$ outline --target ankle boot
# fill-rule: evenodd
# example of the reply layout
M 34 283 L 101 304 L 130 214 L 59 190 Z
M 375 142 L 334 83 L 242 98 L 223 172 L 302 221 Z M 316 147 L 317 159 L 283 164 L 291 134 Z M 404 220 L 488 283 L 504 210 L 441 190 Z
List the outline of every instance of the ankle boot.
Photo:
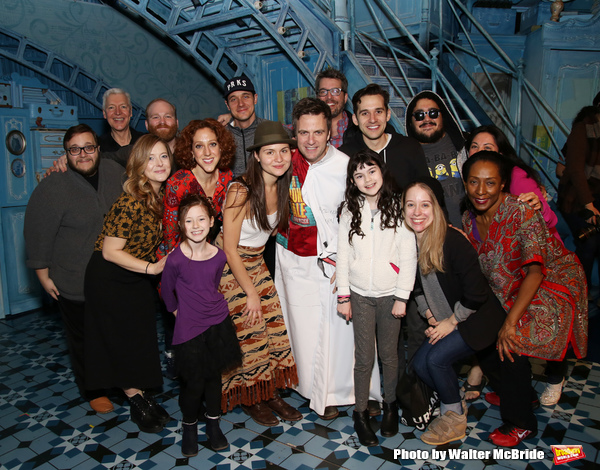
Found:
M 138 426 L 141 431 L 149 433 L 157 433 L 163 430 L 163 425 L 152 413 L 149 405 L 142 395 L 138 393 L 132 397 L 127 397 L 130 404 L 130 410 L 131 420 Z
M 156 402 L 154 396 L 144 393 L 144 398 L 148 404 L 151 413 L 163 426 L 167 424 L 171 419 L 171 418 L 167 411 L 160 405 Z
M 219 425 L 220 418 L 212 418 L 206 415 L 206 432 L 209 442 L 211 446 L 214 451 L 218 451 L 226 449 L 229 445 L 227 440 L 225 436 L 222 432 Z
M 182 439 L 181 443 L 182 447 L 182 455 L 185 457 L 192 457 L 198 455 L 198 430 L 197 421 L 190 423 L 182 422 Z
M 375 446 L 379 444 L 378 440 L 374 432 L 370 427 L 368 410 L 361 412 L 353 411 L 354 427 L 361 445 L 368 446 Z
M 381 435 L 385 437 L 390 437 L 395 436 L 398 432 L 398 410 L 397 401 L 388 404 L 385 400 L 383 403 L 383 415 L 381 423 Z

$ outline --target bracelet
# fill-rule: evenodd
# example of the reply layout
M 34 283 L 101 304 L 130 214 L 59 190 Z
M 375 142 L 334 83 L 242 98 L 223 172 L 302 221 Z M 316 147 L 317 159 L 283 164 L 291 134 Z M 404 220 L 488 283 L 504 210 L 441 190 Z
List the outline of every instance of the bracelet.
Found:
M 338 298 L 337 303 L 338 304 L 343 304 L 348 303 L 350 302 L 350 298 L 341 298 L 343 299 Z
M 337 298 L 340 299 L 350 298 L 350 295 L 338 295 Z
M 148 269 L 151 263 L 149 261 L 148 263 L 145 270 L 145 274 L 148 274 Z

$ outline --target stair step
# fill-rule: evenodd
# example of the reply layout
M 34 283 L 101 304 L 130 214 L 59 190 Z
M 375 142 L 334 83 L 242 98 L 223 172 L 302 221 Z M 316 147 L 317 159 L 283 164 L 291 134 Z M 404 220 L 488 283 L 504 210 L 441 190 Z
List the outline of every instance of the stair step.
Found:
M 430 73 L 429 69 L 418 62 L 413 60 L 399 58 L 398 61 L 405 74 L 410 78 L 430 78 Z M 357 60 L 369 75 L 379 75 L 384 76 L 378 65 L 375 62 L 370 56 L 361 55 L 357 55 Z M 402 77 L 401 73 L 394 59 L 388 58 L 377 58 L 377 59 L 381 65 L 391 77 Z

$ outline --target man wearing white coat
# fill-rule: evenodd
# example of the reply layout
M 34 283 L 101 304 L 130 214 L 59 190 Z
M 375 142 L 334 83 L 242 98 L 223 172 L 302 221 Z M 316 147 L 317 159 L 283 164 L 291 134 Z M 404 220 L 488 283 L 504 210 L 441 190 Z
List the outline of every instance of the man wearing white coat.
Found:
M 299 148 L 292 156 L 293 173 L 290 189 L 290 221 L 287 233 L 278 233 L 275 280 L 299 376 L 298 392 L 310 400 L 310 406 L 322 419 L 334 419 L 338 414 L 337 405 L 354 404 L 353 366 L 354 358 L 353 326 L 337 313 L 337 297 L 335 293 L 335 265 L 338 231 L 337 210 L 344 197 L 348 157 L 329 144 L 331 117 L 330 107 L 316 98 L 305 98 L 298 102 L 292 112 L 294 131 Z M 381 402 L 379 372 L 375 364 L 371 380 L 370 398 Z

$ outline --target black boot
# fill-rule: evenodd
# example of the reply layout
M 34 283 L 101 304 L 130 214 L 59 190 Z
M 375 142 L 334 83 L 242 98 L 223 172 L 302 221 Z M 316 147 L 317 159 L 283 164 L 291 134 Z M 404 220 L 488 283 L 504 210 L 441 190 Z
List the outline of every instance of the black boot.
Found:
M 206 433 L 211 446 L 214 451 L 218 451 L 226 449 L 229 445 L 227 440 L 225 436 L 222 432 L 219 425 L 220 418 L 212 418 L 206 415 Z
M 198 455 L 198 430 L 197 421 L 193 423 L 188 423 L 182 422 L 182 439 L 181 443 L 182 447 L 182 455 L 185 457 L 192 457 Z
M 361 412 L 353 411 L 354 428 L 357 434 L 359 440 L 362 445 L 367 446 L 375 446 L 379 444 L 378 440 L 374 432 L 371 428 L 369 422 L 370 418 L 367 410 Z
M 383 415 L 381 423 L 381 435 L 385 437 L 390 437 L 395 436 L 398 432 L 398 409 L 397 402 L 388 403 L 384 401 L 383 404 Z
M 149 404 L 140 393 L 128 398 L 130 405 L 130 410 L 131 420 L 138 426 L 141 431 L 149 433 L 157 433 L 163 430 L 163 425 L 152 413 Z
M 171 420 L 171 418 L 167 411 L 163 407 L 157 403 L 152 395 L 148 394 L 144 394 L 144 397 L 150 409 L 151 414 L 164 426 Z

